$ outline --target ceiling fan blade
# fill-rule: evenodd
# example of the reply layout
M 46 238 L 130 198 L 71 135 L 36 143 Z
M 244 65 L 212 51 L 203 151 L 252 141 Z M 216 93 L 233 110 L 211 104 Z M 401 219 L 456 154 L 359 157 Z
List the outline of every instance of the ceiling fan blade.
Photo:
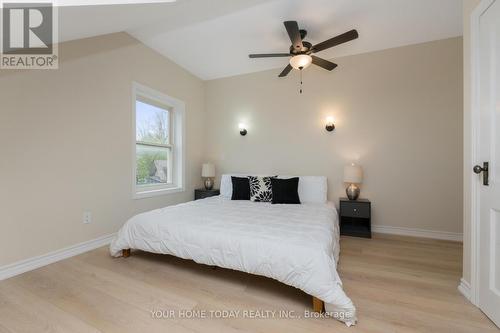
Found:
M 249 58 L 261 58 L 278 57 L 287 57 L 292 56 L 288 53 L 275 53 L 273 54 L 251 54 L 250 53 Z
M 325 69 L 329 71 L 330 71 L 337 67 L 338 65 L 336 64 L 321 58 L 316 56 L 312 55 L 312 63 Z
M 295 49 L 300 51 L 303 47 L 301 35 L 299 30 L 298 23 L 295 21 L 285 21 L 284 24 L 286 29 L 294 48 Z
M 285 68 L 279 75 L 279 77 L 284 77 L 288 75 L 289 73 L 293 68 L 289 63 Z
M 357 31 L 355 30 L 351 30 L 347 32 L 320 43 L 313 46 L 312 49 L 313 52 L 318 52 L 335 46 L 355 39 L 359 36 Z

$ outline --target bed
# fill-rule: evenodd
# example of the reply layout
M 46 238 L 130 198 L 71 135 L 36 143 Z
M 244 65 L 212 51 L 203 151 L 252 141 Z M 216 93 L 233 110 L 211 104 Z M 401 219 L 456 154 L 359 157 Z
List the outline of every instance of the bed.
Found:
M 334 204 L 326 201 L 326 177 L 300 177 L 299 186 L 300 205 L 287 205 L 231 200 L 231 175 L 223 175 L 221 183 L 221 195 L 146 212 L 132 217 L 120 230 L 110 246 L 111 255 L 117 257 L 130 255 L 130 248 L 154 253 L 167 254 L 201 263 L 269 277 L 302 290 L 313 297 L 313 307 L 315 311 L 325 310 L 328 315 L 344 322 L 349 326 L 356 323 L 355 307 L 342 288 L 342 284 L 336 269 L 339 258 L 339 234 L 338 215 Z

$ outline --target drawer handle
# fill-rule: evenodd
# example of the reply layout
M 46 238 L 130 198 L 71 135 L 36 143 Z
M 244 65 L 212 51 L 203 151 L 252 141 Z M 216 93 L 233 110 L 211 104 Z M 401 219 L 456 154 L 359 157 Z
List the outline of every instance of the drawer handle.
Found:
M 357 209 L 355 208 L 352 210 L 355 212 L 357 212 Z

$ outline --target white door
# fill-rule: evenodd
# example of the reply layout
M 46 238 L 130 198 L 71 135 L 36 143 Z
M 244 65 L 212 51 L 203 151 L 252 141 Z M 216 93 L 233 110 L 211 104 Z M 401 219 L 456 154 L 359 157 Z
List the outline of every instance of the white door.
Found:
M 480 39 L 479 50 L 479 84 L 478 97 L 480 118 L 479 123 L 479 161 L 475 161 L 479 165 L 474 168 L 474 172 L 479 173 L 478 182 L 480 182 L 479 191 L 480 205 L 479 238 L 479 306 L 486 315 L 500 327 L 500 0 L 496 0 L 479 18 Z M 488 162 L 488 171 L 481 169 L 486 169 L 483 162 Z

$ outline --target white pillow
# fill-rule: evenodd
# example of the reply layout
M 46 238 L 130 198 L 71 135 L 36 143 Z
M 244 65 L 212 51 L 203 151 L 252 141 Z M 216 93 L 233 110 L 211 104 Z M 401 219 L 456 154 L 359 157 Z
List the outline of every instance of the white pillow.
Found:
M 298 192 L 301 203 L 327 203 L 327 178 L 324 176 L 299 176 Z M 245 177 L 250 175 L 234 174 L 223 174 L 221 180 L 220 192 L 223 197 L 231 199 L 232 193 L 232 185 L 231 176 L 240 177 Z M 291 178 L 294 176 L 283 176 L 281 175 L 277 178 Z

